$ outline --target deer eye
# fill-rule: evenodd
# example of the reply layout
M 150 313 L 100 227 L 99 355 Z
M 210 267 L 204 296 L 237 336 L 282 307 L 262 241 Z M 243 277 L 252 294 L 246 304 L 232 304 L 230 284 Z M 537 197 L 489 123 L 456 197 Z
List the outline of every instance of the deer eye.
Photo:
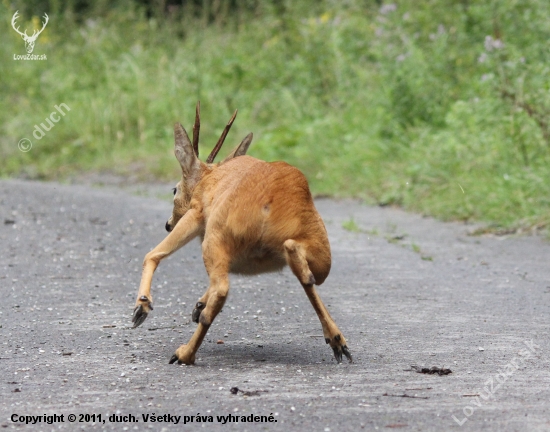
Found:
M 177 188 L 173 188 L 172 190 L 174 195 L 176 194 L 177 190 Z

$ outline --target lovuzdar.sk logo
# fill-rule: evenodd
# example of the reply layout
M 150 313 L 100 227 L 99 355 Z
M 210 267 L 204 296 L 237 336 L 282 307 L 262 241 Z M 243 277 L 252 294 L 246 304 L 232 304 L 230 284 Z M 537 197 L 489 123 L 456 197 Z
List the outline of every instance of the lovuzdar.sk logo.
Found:
M 45 13 L 43 18 L 42 27 L 40 30 L 34 30 L 32 35 L 30 37 L 27 33 L 27 29 L 23 32 L 19 31 L 19 26 L 16 27 L 16 22 L 19 16 L 18 11 L 16 11 L 13 16 L 11 23 L 14 30 L 21 36 L 25 43 L 26 55 L 18 55 L 14 54 L 14 60 L 47 60 L 45 53 L 41 55 L 36 55 L 32 54 L 34 49 L 35 43 L 38 37 L 43 31 L 48 23 L 49 19 L 48 15 Z

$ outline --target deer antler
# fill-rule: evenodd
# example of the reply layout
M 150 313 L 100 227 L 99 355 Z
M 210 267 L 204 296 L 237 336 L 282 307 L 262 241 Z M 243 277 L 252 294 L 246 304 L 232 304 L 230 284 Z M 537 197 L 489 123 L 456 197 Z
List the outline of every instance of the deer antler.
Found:
M 20 32 L 19 29 L 19 25 L 16 29 L 15 24 L 18 17 L 19 17 L 18 12 L 19 11 L 16 11 L 12 18 L 12 19 L 11 23 L 14 30 L 24 38 L 27 37 L 28 39 L 28 34 L 27 36 L 26 31 L 25 29 L 25 33 Z
M 196 113 L 195 122 L 193 126 L 193 147 L 196 155 L 198 158 L 199 153 L 199 149 L 198 145 L 199 141 L 200 125 L 200 101 L 198 101 L 196 107 Z
M 228 133 L 236 117 L 238 110 L 235 110 L 235 111 L 231 118 L 224 129 L 216 145 L 208 157 L 206 161 L 208 163 L 212 163 L 214 160 L 217 154 L 221 148 Z

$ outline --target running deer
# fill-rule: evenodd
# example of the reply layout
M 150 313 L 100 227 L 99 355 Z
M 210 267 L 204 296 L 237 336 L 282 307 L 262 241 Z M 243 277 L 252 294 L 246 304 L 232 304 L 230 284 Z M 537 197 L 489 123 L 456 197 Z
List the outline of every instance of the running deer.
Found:
M 181 124 L 175 123 L 175 156 L 182 168 L 182 178 L 174 190 L 174 205 L 172 215 L 166 224 L 167 237 L 145 256 L 141 281 L 133 315 L 134 328 L 142 324 L 153 308 L 151 290 L 152 276 L 160 262 L 196 237 L 201 236 L 203 258 L 210 282 L 209 287 L 196 304 L 191 316 L 198 325 L 190 341 L 176 350 L 169 363 L 194 364 L 196 354 L 211 324 L 224 305 L 229 289 L 229 273 L 256 274 L 281 270 L 287 263 L 300 282 L 321 322 L 326 343 L 332 347 L 336 360 L 340 363 L 344 354 L 351 363 L 352 359 L 344 337 L 321 300 L 314 286 L 322 284 L 328 276 L 331 265 L 331 254 L 326 229 L 314 205 L 306 178 L 298 169 L 284 162 L 267 162 L 245 155 L 252 141 L 252 132 L 220 163 L 213 163 L 237 114 L 236 110 L 205 163 L 199 160 L 200 101 L 196 109 L 192 143 Z

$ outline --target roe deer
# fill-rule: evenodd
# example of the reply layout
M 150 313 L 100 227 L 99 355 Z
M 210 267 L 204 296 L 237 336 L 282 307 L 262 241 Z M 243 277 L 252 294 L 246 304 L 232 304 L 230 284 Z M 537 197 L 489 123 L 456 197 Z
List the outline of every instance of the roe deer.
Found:
M 302 285 L 321 322 L 326 343 L 331 345 L 337 361 L 341 362 L 343 354 L 352 361 L 345 339 L 316 292 L 314 284 L 321 285 L 328 276 L 331 265 L 330 245 L 324 224 L 314 205 L 306 178 L 298 169 L 284 162 L 267 162 L 245 155 L 252 140 L 252 132 L 220 163 L 213 162 L 236 116 L 236 110 L 205 163 L 198 160 L 198 147 L 200 124 L 200 103 L 197 104 L 192 144 L 185 130 L 179 123 L 175 123 L 175 155 L 182 168 L 182 177 L 174 191 L 174 205 L 172 215 L 166 224 L 167 237 L 144 257 L 142 276 L 132 321 L 136 327 L 143 323 L 152 308 L 151 284 L 153 274 L 161 260 L 182 247 L 197 236 L 201 236 L 203 259 L 211 284 L 192 310 L 192 319 L 198 326 L 188 344 L 181 345 L 169 361 L 193 365 L 198 350 L 211 324 L 224 305 L 229 289 L 228 273 L 255 274 L 280 270 L 287 264 Z

